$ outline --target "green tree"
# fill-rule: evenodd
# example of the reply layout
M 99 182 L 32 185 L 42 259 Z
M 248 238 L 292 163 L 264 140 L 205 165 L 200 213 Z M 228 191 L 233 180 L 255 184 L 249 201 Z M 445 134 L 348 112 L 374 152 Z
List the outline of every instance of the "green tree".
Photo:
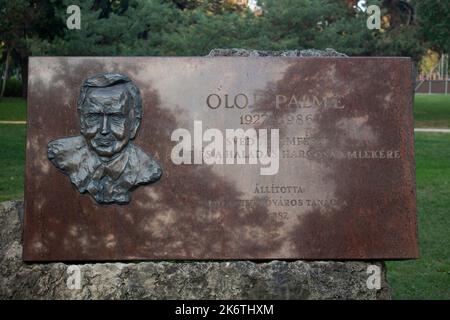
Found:
M 424 47 L 419 40 L 418 27 L 404 18 L 405 13 L 391 1 L 369 1 L 369 4 L 378 4 L 382 9 L 382 14 L 386 21 L 381 30 L 369 30 L 366 25 L 368 16 L 365 11 L 348 5 L 347 1 L 319 0 L 265 0 L 260 3 L 263 13 L 261 20 L 262 33 L 266 39 L 262 43 L 267 43 L 267 38 L 271 41 L 267 44 L 275 49 L 288 49 L 311 48 L 323 49 L 329 47 L 350 55 L 369 55 L 412 56 L 417 62 L 424 51 Z
M 28 57 L 31 52 L 28 40 L 33 37 L 38 37 L 42 39 L 52 39 L 55 35 L 60 23 L 54 16 L 55 8 L 62 4 L 60 1 L 52 0 L 0 0 L 0 42 L 2 42 L 6 53 L 4 60 L 5 66 L 4 68 L 5 82 L 9 72 L 11 61 L 14 60 L 20 65 L 21 76 L 23 83 L 23 96 L 26 97 L 27 91 L 28 65 Z M 1 89 L 3 94 L 4 82 Z
M 315 47 L 317 33 L 321 31 L 328 19 L 333 18 L 335 14 L 335 4 L 329 1 L 318 0 L 314 1 L 308 0 L 266 0 L 259 3 L 262 9 L 261 24 L 262 29 L 260 34 L 270 39 L 270 43 L 271 49 L 293 49 L 310 48 Z
M 219 14 L 227 12 L 241 12 L 247 9 L 244 5 L 237 2 L 238 1 L 226 0 L 165 0 L 168 2 L 175 4 L 178 9 L 185 10 L 201 9 L 210 14 Z
M 180 12 L 174 9 L 173 5 L 156 0 L 138 1 L 130 1 L 125 11 L 110 11 L 106 17 L 103 13 L 104 8 L 92 6 L 92 0 L 79 1 L 81 12 L 81 30 L 71 30 L 64 28 L 62 36 L 55 37 L 52 41 L 42 41 L 36 38 L 32 43 L 33 54 L 42 55 L 78 55 L 82 56 L 91 55 L 158 55 L 163 53 L 161 49 L 166 34 L 175 31 Z M 67 16 L 63 10 L 59 12 L 60 19 L 65 19 Z M 73 1 L 67 0 L 63 4 L 68 5 Z
M 435 0 L 435 6 L 426 1 L 388 0 L 370 0 L 368 4 L 377 4 L 381 6 L 384 21 L 382 30 L 368 30 L 366 26 L 367 13 L 352 6 L 350 0 L 260 0 L 261 14 L 257 15 L 230 0 L 82 0 L 77 2 L 81 9 L 81 30 L 69 30 L 66 26 L 66 7 L 74 2 L 70 0 L 0 0 L 0 40 L 3 44 L 3 64 L 9 67 L 11 60 L 20 62 L 24 84 L 27 78 L 27 58 L 30 53 L 37 55 L 107 55 L 204 55 L 214 48 L 240 47 L 271 50 L 314 48 L 322 49 L 330 47 L 350 55 L 396 55 L 411 56 L 417 61 L 428 44 L 442 51 L 448 50 L 448 5 L 443 1 Z M 442 17 L 442 19 L 433 24 L 433 17 Z M 412 19 L 417 11 L 417 20 Z
M 33 54 L 42 55 L 169 55 L 205 55 L 213 48 L 235 46 L 256 47 L 258 43 L 254 36 L 258 27 L 256 18 L 248 11 L 220 11 L 220 14 L 214 14 L 202 5 L 188 10 L 179 10 L 178 6 L 171 1 L 147 0 L 131 0 L 127 2 L 126 10 L 110 10 L 99 4 L 92 6 L 92 1 L 86 0 L 78 2 L 81 9 L 81 30 L 71 30 L 64 28 L 63 34 L 50 41 L 43 41 L 38 38 L 31 40 Z M 61 20 L 68 17 L 63 9 L 58 15 Z M 72 1 L 66 0 L 63 5 L 68 5 Z M 104 15 L 105 9 L 109 13 Z
M 215 48 L 230 48 L 235 47 L 258 48 L 260 47 L 261 38 L 255 36 L 260 26 L 251 13 L 235 14 L 237 13 L 226 12 L 219 15 L 210 15 L 199 9 L 187 12 L 183 12 L 182 18 L 175 32 L 166 35 L 164 45 L 167 54 L 174 55 L 206 55 L 211 50 Z
M 420 27 L 420 31 L 421 41 L 427 43 L 431 49 L 440 53 L 450 53 L 450 4 L 448 0 L 421 1 L 415 0 L 414 3 L 416 8 L 417 22 Z

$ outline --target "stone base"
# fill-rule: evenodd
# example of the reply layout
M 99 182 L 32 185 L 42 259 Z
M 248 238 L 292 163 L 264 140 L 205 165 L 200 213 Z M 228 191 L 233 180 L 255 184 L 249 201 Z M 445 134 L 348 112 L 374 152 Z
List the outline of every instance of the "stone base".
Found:
M 347 54 L 340 53 L 331 48 L 328 48 L 324 50 L 311 49 L 299 50 L 270 51 L 262 50 L 252 50 L 237 48 L 232 48 L 228 49 L 212 49 L 208 55 L 209 57 L 228 56 L 255 57 L 347 57 Z
M 75 264 L 80 269 L 81 289 L 68 289 L 74 284 L 72 280 L 77 271 L 68 268 L 72 265 L 62 263 L 30 264 L 22 262 L 21 221 L 23 206 L 22 201 L 8 201 L 0 204 L 0 299 L 389 299 L 390 295 L 384 263 L 380 262 L 296 261 L 279 261 L 261 262 L 239 261 L 215 262 L 152 262 Z M 366 284 L 369 276 L 367 270 L 370 265 L 377 265 L 381 271 L 381 289 L 369 289 Z

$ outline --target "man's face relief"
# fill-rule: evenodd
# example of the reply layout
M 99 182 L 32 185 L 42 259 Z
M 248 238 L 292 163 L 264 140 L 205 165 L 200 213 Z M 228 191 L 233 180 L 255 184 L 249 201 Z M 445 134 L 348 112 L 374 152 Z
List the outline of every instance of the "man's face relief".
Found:
M 99 156 L 108 158 L 120 152 L 134 136 L 139 120 L 135 118 L 133 110 L 132 101 L 124 85 L 116 85 L 116 86 L 105 88 L 91 88 L 89 91 L 80 111 L 80 122 L 81 132 L 90 148 L 96 152 Z

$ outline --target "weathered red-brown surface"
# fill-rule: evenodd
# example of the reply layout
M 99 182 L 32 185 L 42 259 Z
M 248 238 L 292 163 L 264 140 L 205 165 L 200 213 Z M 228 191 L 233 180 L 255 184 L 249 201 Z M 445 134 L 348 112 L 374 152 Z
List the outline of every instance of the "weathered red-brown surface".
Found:
M 24 251 L 26 261 L 91 260 L 188 259 L 400 259 L 418 257 L 412 104 L 413 90 L 411 61 L 407 58 L 151 58 L 140 57 L 90 58 L 32 57 L 30 63 L 27 132 Z M 144 114 L 135 144 L 158 159 L 164 171 L 159 182 L 136 188 L 128 205 L 99 205 L 87 194 L 80 194 L 67 177 L 47 159 L 47 145 L 50 140 L 80 135 L 76 103 L 81 84 L 85 78 L 100 72 L 118 72 L 128 75 L 141 90 Z M 225 137 L 226 129 L 279 129 L 279 171 L 273 175 L 260 175 L 261 164 L 174 164 L 170 155 L 177 142 L 171 140 L 172 131 L 184 127 L 193 134 L 194 120 L 202 121 L 203 132 L 210 128 L 219 129 Z M 207 96 L 221 97 L 222 105 L 214 109 L 207 106 Z M 235 96 L 240 107 L 233 106 Z

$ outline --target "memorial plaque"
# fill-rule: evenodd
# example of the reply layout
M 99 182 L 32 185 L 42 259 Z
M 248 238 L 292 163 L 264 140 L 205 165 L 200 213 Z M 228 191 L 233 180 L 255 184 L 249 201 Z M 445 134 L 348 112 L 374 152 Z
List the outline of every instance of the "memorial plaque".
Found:
M 412 110 L 413 86 L 412 63 L 409 58 L 287 58 L 221 57 L 215 58 L 109 57 L 105 58 L 32 57 L 30 61 L 27 131 L 24 237 L 24 261 L 84 261 L 168 259 L 402 259 L 418 257 L 416 214 L 414 144 Z

